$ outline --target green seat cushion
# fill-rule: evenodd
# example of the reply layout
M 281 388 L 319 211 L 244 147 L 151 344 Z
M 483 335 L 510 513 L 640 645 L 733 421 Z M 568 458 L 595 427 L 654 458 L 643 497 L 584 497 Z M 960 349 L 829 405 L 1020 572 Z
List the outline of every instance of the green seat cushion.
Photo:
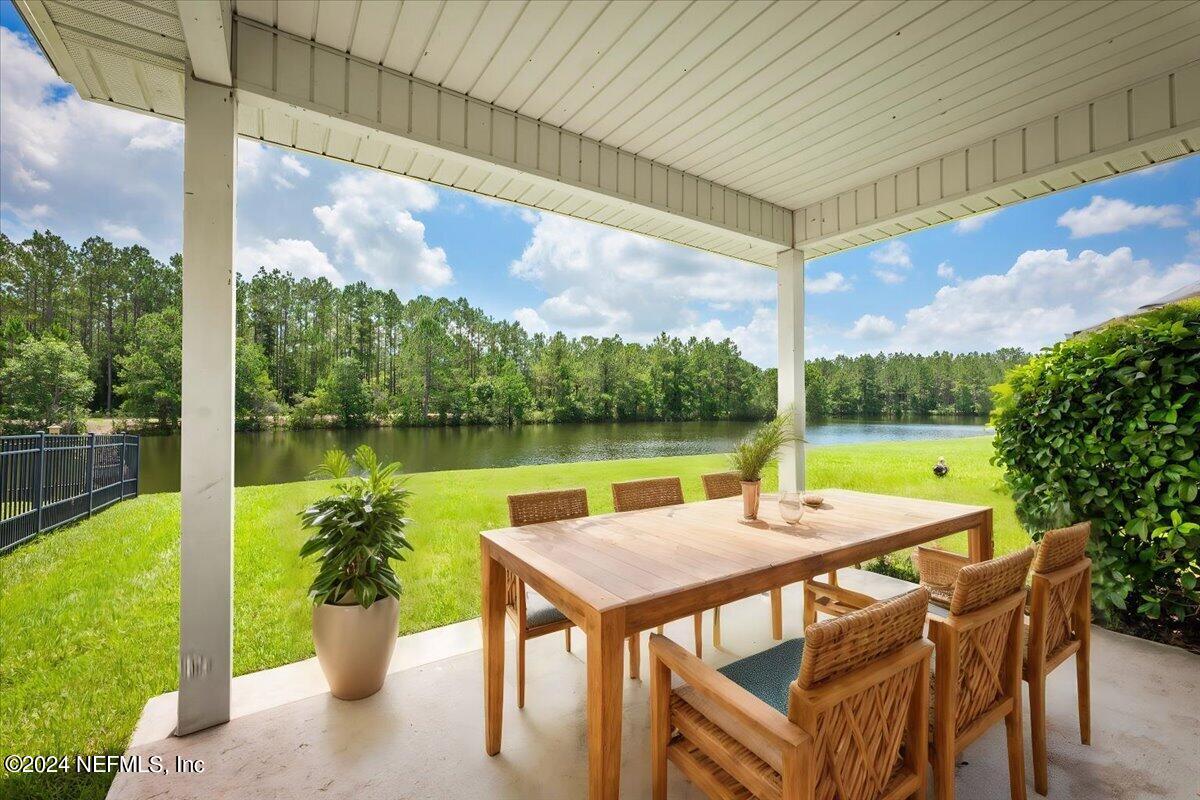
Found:
M 786 716 L 788 711 L 789 686 L 798 676 L 805 643 L 803 638 L 786 641 L 769 649 L 731 663 L 718 669 L 720 673 L 768 704 Z
M 565 615 L 538 593 L 527 589 L 526 598 L 526 622 L 527 628 L 534 628 L 562 621 L 566 619 Z

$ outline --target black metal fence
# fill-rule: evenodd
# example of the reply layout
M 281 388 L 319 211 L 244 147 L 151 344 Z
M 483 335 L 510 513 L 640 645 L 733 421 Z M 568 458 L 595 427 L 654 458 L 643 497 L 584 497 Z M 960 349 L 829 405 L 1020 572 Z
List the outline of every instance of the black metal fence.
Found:
M 41 533 L 85 517 L 124 498 L 137 496 L 139 471 L 139 437 L 125 434 L 105 435 L 65 435 L 40 433 L 0 437 L 0 554 Z

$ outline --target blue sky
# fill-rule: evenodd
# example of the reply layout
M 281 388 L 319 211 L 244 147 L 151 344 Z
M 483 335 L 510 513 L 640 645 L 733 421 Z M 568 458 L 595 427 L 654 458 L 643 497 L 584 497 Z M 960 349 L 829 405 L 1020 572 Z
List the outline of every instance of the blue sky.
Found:
M 361 280 L 408 297 L 421 293 L 465 298 L 495 317 L 518 320 L 531 331 L 565 330 L 568 334 L 616 334 L 643 342 L 663 330 L 682 336 L 732 337 L 750 360 L 768 367 L 775 361 L 774 271 L 605 228 L 252 142 L 239 143 L 238 267 L 244 274 L 262 263 L 339 282 Z M 1200 155 L 1007 208 L 995 214 L 922 231 L 881 244 L 811 261 L 807 269 L 809 354 L 988 349 L 1003 346 L 1039 347 L 1102 319 L 1128 310 L 1200 278 Z M 121 244 L 141 243 L 163 260 L 181 248 L 182 129 L 179 125 L 87 102 L 55 76 L 7 0 L 0 0 L 0 230 L 16 240 L 47 227 L 75 243 L 99 233 Z

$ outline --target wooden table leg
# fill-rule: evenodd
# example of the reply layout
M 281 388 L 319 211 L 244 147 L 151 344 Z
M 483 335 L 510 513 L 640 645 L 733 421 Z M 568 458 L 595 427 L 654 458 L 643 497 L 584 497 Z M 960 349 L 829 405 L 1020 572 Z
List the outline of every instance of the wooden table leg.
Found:
M 973 562 L 979 562 L 989 560 L 994 557 L 993 529 L 993 519 L 991 509 L 987 509 L 980 524 L 976 527 L 968 530 L 968 557 Z
M 504 639 L 505 571 L 501 564 L 492 558 L 486 539 L 481 541 L 482 628 L 483 632 L 485 744 L 487 754 L 495 756 L 500 751 L 501 743 L 503 709 L 505 644 Z
M 775 640 L 782 640 L 783 636 L 783 614 L 782 591 L 781 587 L 770 590 L 771 612 L 772 635 Z
M 589 769 L 588 800 L 618 800 L 619 794 L 623 698 L 623 651 L 625 628 L 624 612 L 619 609 L 601 614 L 589 614 L 587 636 L 587 706 Z

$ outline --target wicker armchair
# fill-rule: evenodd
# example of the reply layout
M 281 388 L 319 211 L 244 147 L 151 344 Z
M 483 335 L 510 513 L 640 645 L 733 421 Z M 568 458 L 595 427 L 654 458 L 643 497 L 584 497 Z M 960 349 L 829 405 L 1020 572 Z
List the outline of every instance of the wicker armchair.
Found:
M 741 494 L 741 476 L 735 472 L 707 473 L 701 476 L 706 498 L 708 500 L 737 496 Z M 782 588 L 770 589 L 772 616 L 772 633 L 776 640 L 782 639 Z M 713 647 L 721 647 L 721 609 L 718 605 L 713 611 Z
M 662 800 L 667 796 L 667 761 L 671 761 L 699 788 L 712 798 L 743 798 L 891 800 L 925 797 L 930 644 L 921 637 L 929 593 L 920 589 L 864 610 L 808 627 L 806 638 L 791 640 L 716 671 L 665 637 L 651 636 L 651 720 L 652 798 Z M 676 677 L 684 684 L 672 689 Z
M 949 608 L 955 580 L 959 570 L 971 563 L 967 557 L 929 546 L 917 546 L 914 558 L 918 571 L 920 584 L 930 592 L 931 603 L 944 609 Z M 869 595 L 838 585 L 836 573 L 830 573 L 828 581 L 808 581 L 805 585 L 804 608 L 804 625 L 816 623 L 818 613 L 834 616 L 840 616 L 868 606 L 882 598 Z M 913 584 L 900 580 L 893 580 L 893 591 L 887 596 L 894 596 L 911 590 Z
M 619 512 L 640 510 L 678 504 L 682 504 L 684 500 L 681 481 L 678 477 L 659 478 L 636 480 L 611 484 L 615 511 Z M 631 678 L 640 678 L 640 634 L 635 634 L 628 639 Z M 694 616 L 694 624 L 695 652 L 697 657 L 702 657 L 702 612 L 697 612 Z M 663 631 L 663 625 L 656 628 L 660 635 Z
M 996 559 L 964 566 L 957 574 L 947 616 L 939 612 L 928 615 L 929 635 L 935 646 L 935 676 L 933 696 L 933 739 L 930 750 L 937 800 L 952 800 L 955 794 L 954 769 L 958 753 L 1003 719 L 1006 726 L 1011 800 L 1025 800 L 1025 785 L 1021 704 L 1023 607 L 1025 600 L 1025 583 L 1035 551 L 1031 548 Z
M 517 635 L 517 708 L 523 708 L 525 696 L 526 640 L 564 630 L 566 650 L 570 651 L 572 622 L 560 611 L 538 593 L 527 589 L 523 581 L 510 573 L 506 579 L 506 614 L 513 624 Z M 509 521 L 511 526 L 522 526 L 587 516 L 589 512 L 586 489 L 535 492 L 508 496 Z
M 1035 791 L 1045 796 L 1048 789 L 1048 760 L 1046 744 L 1046 711 L 1045 684 L 1047 676 L 1071 656 L 1075 656 L 1080 734 L 1082 744 L 1090 745 L 1090 678 L 1091 562 L 1086 553 L 1091 531 L 1090 523 L 1084 522 L 1068 528 L 1050 530 L 1045 533 L 1032 564 L 1033 573 L 1029 595 L 1024 677 L 1029 686 L 1030 716 Z

